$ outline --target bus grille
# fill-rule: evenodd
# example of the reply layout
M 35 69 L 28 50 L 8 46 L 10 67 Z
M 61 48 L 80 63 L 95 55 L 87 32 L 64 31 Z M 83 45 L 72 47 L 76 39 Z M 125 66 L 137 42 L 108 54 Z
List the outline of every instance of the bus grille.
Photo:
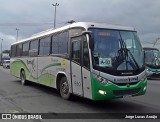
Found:
M 142 88 L 137 88 L 137 89 L 123 90 L 114 90 L 113 93 L 115 96 L 121 96 L 128 95 L 132 95 L 137 94 L 140 90 Z
M 132 85 L 134 85 L 138 83 L 139 82 L 134 82 L 130 83 L 113 83 L 119 86 L 126 86 L 127 84 Z

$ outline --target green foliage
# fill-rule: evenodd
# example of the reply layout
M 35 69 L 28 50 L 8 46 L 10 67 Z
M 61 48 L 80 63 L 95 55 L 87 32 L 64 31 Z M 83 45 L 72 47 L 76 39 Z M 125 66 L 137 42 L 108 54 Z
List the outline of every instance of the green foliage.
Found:
M 4 50 L 3 53 L 10 53 L 10 50 Z

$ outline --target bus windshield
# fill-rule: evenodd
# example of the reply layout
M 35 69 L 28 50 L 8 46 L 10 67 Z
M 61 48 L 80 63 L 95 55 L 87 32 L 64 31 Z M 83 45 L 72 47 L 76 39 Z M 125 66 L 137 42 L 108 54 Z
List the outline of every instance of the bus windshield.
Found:
M 155 49 L 150 49 L 152 50 L 145 50 L 145 63 L 149 65 L 158 66 L 160 66 L 160 54 L 159 50 Z
M 130 31 L 111 30 L 105 29 L 90 29 L 92 32 L 94 40 L 94 48 L 92 51 L 93 67 L 101 71 L 102 69 L 104 72 L 104 68 L 106 71 L 107 69 L 114 70 L 123 71 L 132 70 L 136 70 L 143 67 L 144 65 L 144 59 L 143 61 L 144 56 L 140 42 L 136 32 Z

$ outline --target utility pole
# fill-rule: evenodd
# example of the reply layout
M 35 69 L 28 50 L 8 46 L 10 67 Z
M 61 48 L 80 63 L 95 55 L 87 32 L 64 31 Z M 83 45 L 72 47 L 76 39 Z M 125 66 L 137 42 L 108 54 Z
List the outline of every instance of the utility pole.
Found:
M 56 7 L 60 5 L 57 3 L 56 4 L 52 4 L 55 8 L 54 21 L 54 28 L 56 28 Z
M 2 51 L 2 47 L 3 39 L 1 39 L 1 65 L 2 63 L 2 56 L 3 52 Z
M 17 33 L 16 42 L 18 41 L 18 33 L 19 29 L 17 27 L 16 29 Z

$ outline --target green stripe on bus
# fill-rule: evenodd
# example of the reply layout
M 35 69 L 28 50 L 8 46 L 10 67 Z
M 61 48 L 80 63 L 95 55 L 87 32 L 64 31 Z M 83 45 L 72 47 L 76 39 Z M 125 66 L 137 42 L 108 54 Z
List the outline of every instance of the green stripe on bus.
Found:
M 57 62 L 50 64 L 46 66 L 42 69 L 42 72 L 46 69 L 53 66 L 61 66 L 61 63 L 60 62 Z

